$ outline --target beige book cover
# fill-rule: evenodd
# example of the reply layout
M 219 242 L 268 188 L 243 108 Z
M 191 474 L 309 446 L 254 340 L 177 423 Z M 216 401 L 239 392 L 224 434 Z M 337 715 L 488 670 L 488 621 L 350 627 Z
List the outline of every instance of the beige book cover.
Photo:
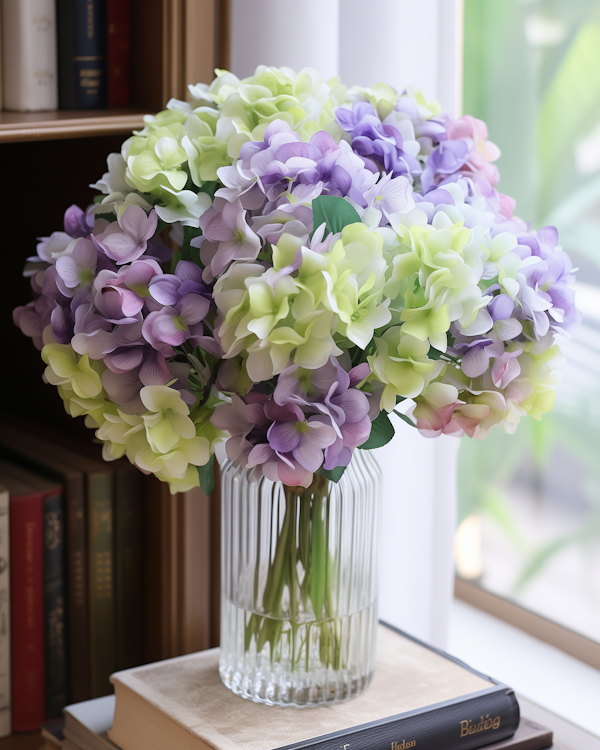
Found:
M 358 697 L 346 702 L 322 707 L 297 709 L 267 706 L 246 701 L 230 692 L 221 682 L 218 671 L 219 649 L 214 649 L 114 674 L 111 679 L 117 692 L 114 724 L 109 736 L 122 750 L 204 750 L 272 750 L 379 721 L 474 694 L 506 692 L 512 712 L 505 724 L 505 737 L 514 732 L 518 722 L 518 709 L 511 690 L 501 691 L 496 683 L 441 653 L 431 649 L 392 629 L 380 625 L 378 632 L 378 660 L 374 678 L 369 688 Z M 464 748 L 487 744 L 482 732 L 482 738 L 468 737 Z M 342 746 L 339 740 L 328 744 L 332 750 Z M 461 733 L 458 717 L 454 722 L 457 736 Z M 479 720 L 479 716 L 461 715 L 463 719 Z M 489 734 L 487 743 L 503 738 Z M 398 736 L 399 747 L 403 738 Z
M 58 105 L 57 58 L 56 39 L 56 13 L 54 0 L 2 0 L 2 51 L 3 103 L 5 110 L 32 111 L 55 110 Z

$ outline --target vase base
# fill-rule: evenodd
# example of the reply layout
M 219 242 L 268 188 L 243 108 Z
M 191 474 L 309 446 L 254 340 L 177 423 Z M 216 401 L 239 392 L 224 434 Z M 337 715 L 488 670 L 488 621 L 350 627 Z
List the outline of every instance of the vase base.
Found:
M 358 678 L 347 676 L 338 672 L 333 679 L 328 680 L 322 684 L 312 684 L 308 686 L 295 686 L 290 683 L 277 682 L 259 673 L 255 675 L 247 675 L 242 679 L 240 675 L 226 669 L 220 669 L 220 674 L 223 684 L 236 694 L 245 699 L 258 703 L 277 706 L 286 706 L 299 708 L 333 704 L 356 697 L 367 688 L 373 678 L 373 673 Z
M 294 624 L 284 620 L 274 620 L 242 609 L 225 599 L 222 603 L 222 623 L 227 625 L 222 630 L 221 657 L 219 667 L 221 681 L 234 693 L 246 699 L 269 705 L 302 707 L 333 704 L 356 697 L 368 686 L 374 674 L 377 619 L 377 601 L 367 608 L 348 616 L 318 622 L 312 621 Z M 276 640 L 272 637 L 258 649 L 262 630 L 278 634 Z

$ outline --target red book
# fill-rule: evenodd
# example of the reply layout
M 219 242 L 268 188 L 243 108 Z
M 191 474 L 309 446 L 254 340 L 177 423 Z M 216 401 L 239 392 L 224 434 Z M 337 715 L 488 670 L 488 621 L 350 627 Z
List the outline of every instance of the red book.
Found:
M 45 719 L 44 627 L 43 535 L 43 492 L 34 490 L 28 485 L 3 472 L 0 480 L 9 492 L 10 557 L 11 617 L 12 731 L 35 731 Z
M 131 34 L 130 29 L 130 0 L 107 0 L 107 56 L 108 108 L 122 108 L 130 105 Z

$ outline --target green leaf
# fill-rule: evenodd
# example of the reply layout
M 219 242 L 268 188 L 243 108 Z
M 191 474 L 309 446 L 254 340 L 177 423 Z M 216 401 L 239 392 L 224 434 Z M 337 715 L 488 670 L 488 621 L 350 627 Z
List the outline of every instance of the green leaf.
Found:
M 197 265 L 201 266 L 199 252 L 200 254 L 200 249 L 196 247 L 192 247 L 190 244 L 191 240 L 201 235 L 202 233 L 200 229 L 195 227 L 186 227 L 183 228 L 184 237 L 184 241 L 181 249 L 182 257 L 185 260 L 193 262 Z
M 428 354 L 428 358 L 432 360 L 438 360 L 446 354 L 438 350 L 431 345 Z M 447 331 L 447 345 L 449 349 L 453 348 L 455 342 L 455 338 Z M 453 358 L 449 355 L 445 355 L 447 356 Z
M 405 414 L 399 412 L 395 410 L 394 409 L 394 414 L 399 417 L 410 426 L 416 428 L 417 425 Z
M 197 467 L 199 478 L 201 488 L 205 495 L 210 496 L 215 484 L 214 469 L 214 453 L 210 458 L 207 464 Z
M 313 200 L 312 204 L 313 214 L 313 231 L 311 235 L 324 223 L 326 224 L 325 235 L 341 232 L 344 227 L 350 224 L 360 222 L 360 217 L 352 205 L 342 197 L 332 196 L 321 196 Z
M 208 182 L 204 182 L 202 186 L 198 190 L 199 192 L 203 192 L 209 195 L 210 199 L 214 201 L 214 195 L 217 189 L 221 188 L 221 183 L 218 181 L 210 181 Z
M 338 483 L 345 471 L 347 467 L 345 466 L 339 466 L 332 470 L 326 470 L 322 467 L 319 471 L 320 474 L 334 483 Z
M 372 423 L 372 427 L 370 435 L 366 442 L 359 446 L 361 449 L 372 450 L 386 445 L 394 437 L 395 431 L 387 412 L 382 411 Z

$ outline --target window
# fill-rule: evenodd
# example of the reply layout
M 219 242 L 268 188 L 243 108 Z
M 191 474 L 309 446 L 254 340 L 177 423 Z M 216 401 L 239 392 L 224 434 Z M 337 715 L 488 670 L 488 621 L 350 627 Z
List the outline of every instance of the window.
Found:
M 531 221 L 534 228 L 556 225 L 562 242 L 577 267 L 577 296 L 584 320 L 569 342 L 561 346 L 567 358 L 553 411 L 540 422 L 524 419 L 514 436 L 495 429 L 483 443 L 461 440 L 458 469 L 459 525 L 456 548 L 458 573 L 481 584 L 487 591 L 503 596 L 588 638 L 600 640 L 600 0 L 465 0 L 464 111 L 487 121 L 491 139 L 506 151 L 498 163 L 501 175 L 500 190 L 517 198 L 516 214 Z

